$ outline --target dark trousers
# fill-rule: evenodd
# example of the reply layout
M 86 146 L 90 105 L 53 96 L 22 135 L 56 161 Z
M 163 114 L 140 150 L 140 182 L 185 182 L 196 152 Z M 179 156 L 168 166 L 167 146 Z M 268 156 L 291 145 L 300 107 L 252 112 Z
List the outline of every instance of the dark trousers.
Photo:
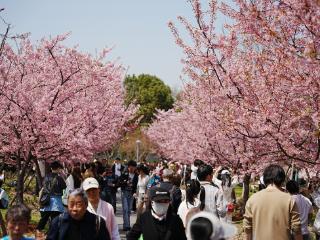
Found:
M 310 235 L 308 234 L 304 234 L 303 236 L 302 234 L 303 240 L 311 240 Z
M 132 211 L 136 211 L 137 210 L 136 206 L 137 202 L 136 204 L 136 198 L 133 198 Z
M 110 194 L 110 198 L 111 202 L 109 203 L 113 206 L 114 212 L 115 214 L 116 212 L 116 193 L 118 192 L 114 191 L 111 191 Z
M 51 222 L 53 218 L 54 218 L 60 214 L 60 212 L 56 211 L 40 211 L 41 217 L 37 226 L 37 230 L 43 230 L 45 227 L 49 219 L 50 219 L 50 223 Z
M 123 227 L 124 229 L 132 227 L 130 225 L 130 217 L 133 201 L 134 198 L 133 197 L 132 191 L 122 190 L 122 196 L 121 194 L 122 199 L 123 217 Z

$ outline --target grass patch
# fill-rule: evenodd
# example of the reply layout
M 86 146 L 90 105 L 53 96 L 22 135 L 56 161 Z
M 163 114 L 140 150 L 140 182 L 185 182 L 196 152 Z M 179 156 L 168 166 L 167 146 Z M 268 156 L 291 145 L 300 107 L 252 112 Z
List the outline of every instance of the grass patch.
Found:
M 24 202 L 31 210 L 31 218 L 29 230 L 27 235 L 29 236 L 34 234 L 35 229 L 40 219 L 40 216 L 38 200 L 38 196 L 39 195 L 35 194 L 35 190 L 36 180 L 34 175 L 33 175 L 31 176 L 30 176 L 26 179 L 24 195 Z M 2 186 L 3 189 L 7 192 L 9 199 L 9 203 L 10 203 L 9 207 L 15 204 L 16 186 L 17 177 L 16 173 L 6 172 L 5 181 Z M 0 211 L 4 220 L 5 220 L 5 216 L 7 211 L 7 209 L 0 209 Z
M 239 198 L 241 198 L 242 194 L 242 186 L 237 185 L 234 189 L 235 191 L 236 196 L 237 200 Z

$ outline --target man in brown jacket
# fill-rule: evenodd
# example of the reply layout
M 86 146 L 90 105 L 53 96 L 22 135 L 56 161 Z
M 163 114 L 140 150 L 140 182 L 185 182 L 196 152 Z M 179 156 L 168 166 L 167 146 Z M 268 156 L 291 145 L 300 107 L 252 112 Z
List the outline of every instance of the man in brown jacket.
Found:
M 285 173 L 282 167 L 278 165 L 269 165 L 264 171 L 263 175 L 264 183 L 267 187 L 267 188 L 251 196 L 246 205 L 243 226 L 244 224 L 244 229 L 247 235 L 247 240 L 290 240 L 292 235 L 295 240 L 302 240 L 300 219 L 297 207 L 289 194 L 282 191 L 281 186 L 285 180 Z

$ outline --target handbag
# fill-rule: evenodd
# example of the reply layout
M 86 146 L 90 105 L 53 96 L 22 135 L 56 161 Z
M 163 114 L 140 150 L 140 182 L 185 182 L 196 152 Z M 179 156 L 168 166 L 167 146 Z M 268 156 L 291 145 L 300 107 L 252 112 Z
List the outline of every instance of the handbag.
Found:
M 45 187 L 42 187 L 39 193 L 39 203 L 40 207 L 44 207 L 50 204 L 50 191 L 49 193 Z
M 56 177 L 53 177 L 53 179 L 50 177 L 48 177 L 45 181 L 44 185 L 41 189 L 39 193 L 39 203 L 40 207 L 44 207 L 50 205 L 50 198 L 53 188 L 54 185 L 56 181 Z

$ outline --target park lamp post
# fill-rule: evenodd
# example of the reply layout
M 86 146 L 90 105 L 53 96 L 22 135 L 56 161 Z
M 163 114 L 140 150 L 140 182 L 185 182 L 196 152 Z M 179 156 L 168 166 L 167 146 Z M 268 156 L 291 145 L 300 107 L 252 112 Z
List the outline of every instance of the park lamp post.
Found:
M 141 142 L 138 138 L 138 140 L 136 140 L 136 160 L 138 164 L 139 162 L 139 152 L 140 148 L 139 150 Z

